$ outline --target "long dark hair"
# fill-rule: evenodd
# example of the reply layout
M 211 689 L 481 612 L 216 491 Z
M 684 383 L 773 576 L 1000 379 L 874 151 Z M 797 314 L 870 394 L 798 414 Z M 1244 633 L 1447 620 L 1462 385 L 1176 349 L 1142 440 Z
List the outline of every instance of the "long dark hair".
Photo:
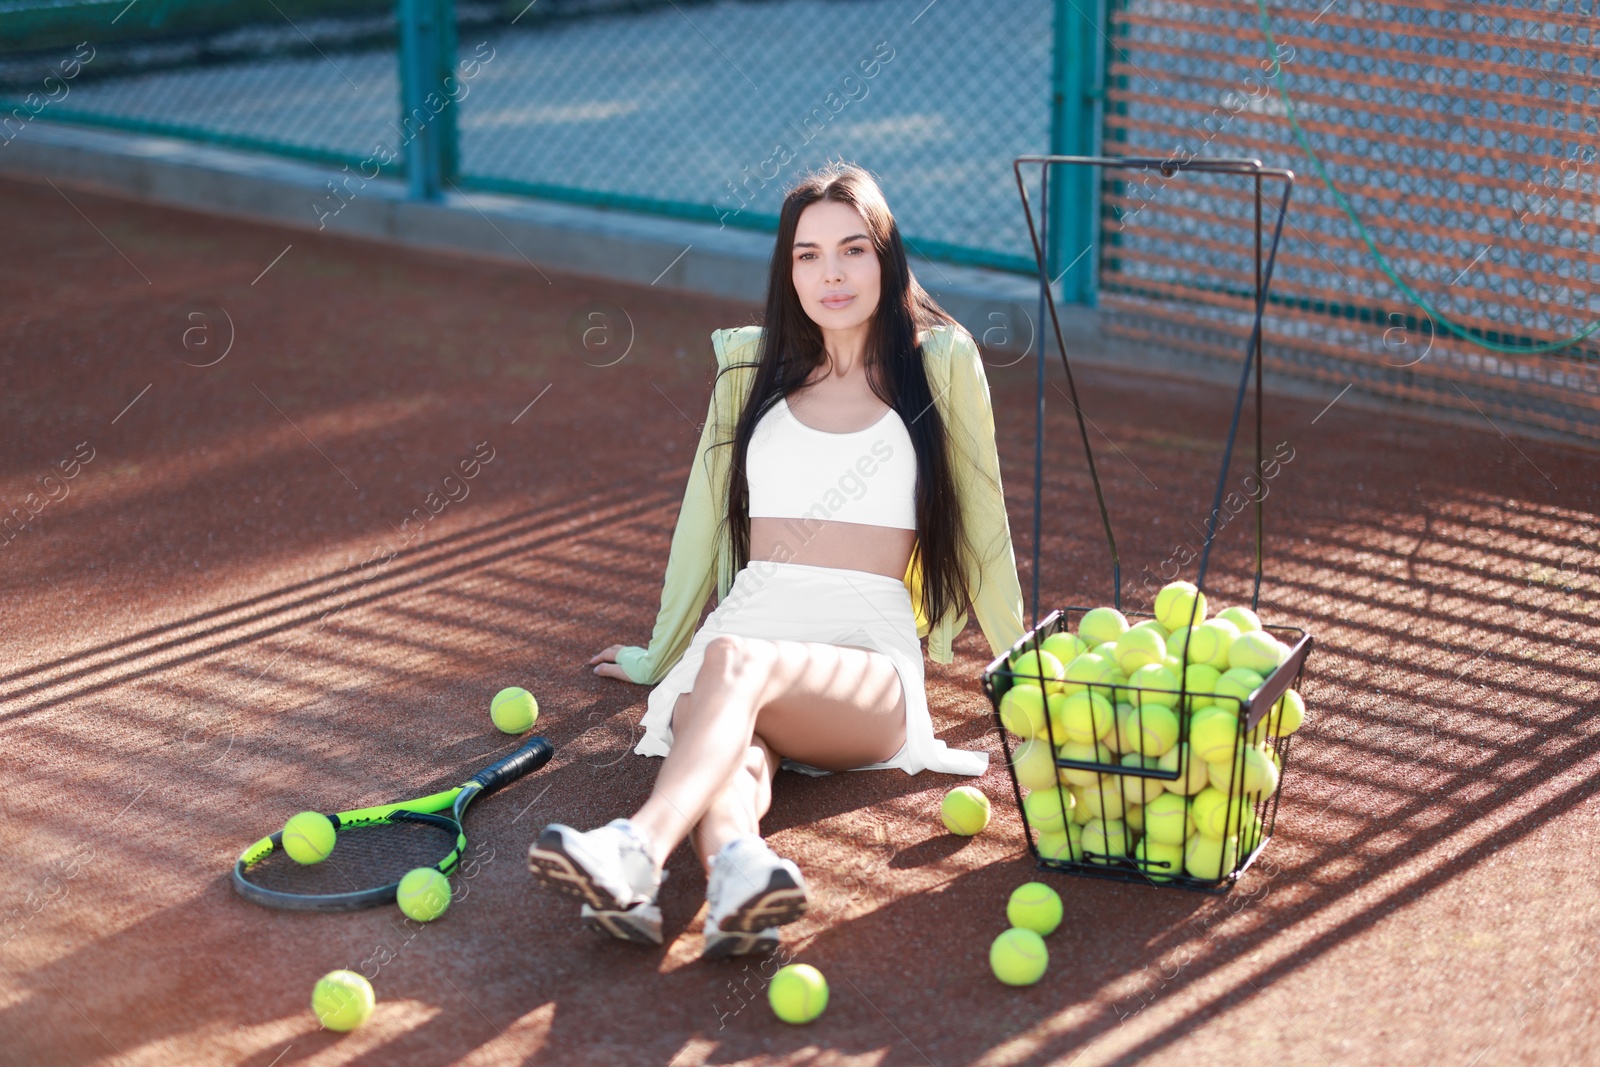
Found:
M 821 329 L 806 312 L 793 284 L 792 252 L 800 214 L 813 202 L 830 201 L 851 205 L 863 218 L 881 266 L 881 293 L 868 329 L 864 366 L 871 391 L 899 414 L 909 432 L 916 458 L 916 556 L 921 556 L 922 613 L 930 628 L 949 610 L 970 611 L 971 595 L 964 582 L 961 553 L 966 552 L 946 428 L 936 405 L 917 339 L 917 331 L 940 323 L 953 330 L 962 328 L 919 284 L 909 269 L 900 232 L 877 183 L 867 171 L 849 163 L 833 162 L 801 178 L 785 196 L 770 265 L 764 324 L 756 361 L 733 365 L 756 370 L 731 442 L 732 448 L 724 521 L 729 523 L 735 572 L 748 564 L 750 543 L 746 457 L 753 431 L 762 416 L 783 397 L 796 392 L 827 359 Z

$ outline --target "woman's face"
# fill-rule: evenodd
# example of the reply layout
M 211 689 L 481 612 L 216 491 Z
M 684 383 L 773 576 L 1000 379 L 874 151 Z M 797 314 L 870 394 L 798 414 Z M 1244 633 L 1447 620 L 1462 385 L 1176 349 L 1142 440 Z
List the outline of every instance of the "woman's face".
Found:
M 825 330 L 849 330 L 860 326 L 872 318 L 879 301 L 881 286 L 880 260 L 867 233 L 868 226 L 852 206 L 834 201 L 818 201 L 806 206 L 799 217 L 792 252 L 792 277 L 798 296 L 808 315 Z

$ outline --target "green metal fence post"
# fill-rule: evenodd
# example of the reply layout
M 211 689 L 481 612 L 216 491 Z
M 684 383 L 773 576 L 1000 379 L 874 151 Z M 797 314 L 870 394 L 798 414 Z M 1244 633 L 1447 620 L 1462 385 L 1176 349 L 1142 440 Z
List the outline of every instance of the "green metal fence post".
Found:
M 409 196 L 414 199 L 433 200 L 440 199 L 444 182 L 456 180 L 458 169 L 458 137 L 454 102 L 445 82 L 454 70 L 456 47 L 454 0 L 396 0 L 400 35 L 399 71 L 401 114 L 399 127 L 405 140 L 405 161 Z
M 1055 0 L 1050 145 L 1051 155 L 1092 155 L 1097 153 L 1096 101 L 1102 97 L 1100 51 L 1101 27 L 1105 20 L 1101 0 Z M 1099 204 L 1098 200 L 1099 172 L 1091 166 L 1055 167 L 1050 176 L 1051 188 L 1047 264 L 1052 280 L 1059 277 L 1063 302 L 1095 305 Z

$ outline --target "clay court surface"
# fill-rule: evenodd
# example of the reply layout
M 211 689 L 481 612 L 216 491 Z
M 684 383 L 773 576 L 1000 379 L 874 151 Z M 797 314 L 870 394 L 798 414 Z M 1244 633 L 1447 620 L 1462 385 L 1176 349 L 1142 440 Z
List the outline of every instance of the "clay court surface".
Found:
M 1598 455 L 1359 405 L 1354 398 L 1270 396 L 1265 440 L 1294 449 L 1269 494 L 1263 617 L 1315 635 L 1304 690 L 1313 720 L 1292 742 L 1274 840 L 1232 893 L 1221 897 L 1037 873 L 1028 855 L 978 673 L 992 656 L 974 622 L 958 640 L 954 665 L 928 665 L 930 703 L 942 738 L 993 753 L 982 787 L 997 817 L 979 838 L 948 836 L 936 815 L 952 776 L 875 772 L 814 780 L 781 773 L 767 833 L 811 878 L 814 913 L 786 930 L 786 951 L 828 975 L 832 1004 L 816 1024 L 789 1028 L 768 1012 L 760 962 L 699 962 L 704 880 L 683 848 L 662 890 L 669 944 L 656 950 L 601 939 L 577 927 L 576 905 L 536 890 L 524 865 L 528 841 L 549 820 L 593 827 L 643 800 L 659 763 L 630 754 L 648 689 L 591 675 L 583 661 L 609 643 L 645 644 L 713 369 L 709 331 L 755 320 L 756 308 L 141 206 L 73 190 L 5 183 L 0 509 L 10 513 L 83 443 L 76 475 L 2 550 L 0 880 L 10 917 L 0 943 L 0 1061 L 19 1064 L 1084 1064 L 1582 1064 L 1600 1061 L 1600 878 Z M 443 789 L 515 745 L 488 723 L 488 697 L 507 684 L 533 690 L 556 760 L 468 816 L 478 861 L 443 920 L 411 930 L 392 906 L 340 917 L 277 913 L 237 899 L 227 875 L 240 848 L 306 807 L 330 811 Z M 1225 388 L 1096 367 L 1080 375 L 1129 580 L 1199 537 L 1231 396 Z M 1042 587 L 1048 607 L 1110 601 L 1109 562 L 1067 402 L 1050 388 Z M 986 965 L 1010 889 L 1040 876 L 1067 901 L 1045 980 L 1022 991 L 998 985 Z M 1033 367 L 988 368 L 1022 585 L 1031 590 Z M 339 966 L 372 972 L 380 1005 L 368 1026 L 345 1037 L 321 1030 L 307 1003 L 314 979 Z M 602 301 L 627 310 L 638 337 L 615 366 L 589 366 L 566 341 L 569 320 Z M 227 358 L 205 369 L 180 362 L 183 308 L 199 301 L 225 308 L 236 334 Z M 1225 527 L 1209 584 L 1217 604 L 1247 602 L 1248 523 Z M 465 458 L 493 456 L 409 542 L 400 526 Z

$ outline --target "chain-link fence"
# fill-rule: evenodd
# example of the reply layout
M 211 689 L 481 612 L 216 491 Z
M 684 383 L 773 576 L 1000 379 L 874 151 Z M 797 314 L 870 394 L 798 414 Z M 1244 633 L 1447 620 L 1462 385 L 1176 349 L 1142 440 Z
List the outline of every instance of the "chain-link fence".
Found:
M 1266 322 L 1267 365 L 1303 376 L 1600 438 L 1600 297 L 1594 257 L 1600 173 L 1595 0 L 1546 0 L 1536 9 L 1489 1 L 1461 6 L 1309 0 L 1268 7 L 1263 0 L 1103 0 L 1102 8 L 1079 0 L 626 0 L 0 0 L 0 151 L 36 117 L 171 135 L 410 178 L 414 194 L 437 188 L 509 192 L 771 232 L 786 184 L 829 157 L 855 160 L 878 174 L 913 251 L 935 260 L 1032 273 L 1033 258 L 1010 164 L 1017 155 L 1052 152 L 1173 157 L 1250 156 L 1299 174 Z M 1116 335 L 1235 360 L 1243 354 L 1254 268 L 1249 188 L 1217 178 L 1106 173 L 1099 203 L 1082 196 L 1076 233 L 1097 232 L 1102 260 L 1087 287 Z M 1098 125 L 1074 137 L 1070 109 L 1103 99 Z M 1057 268 L 1078 250 L 1058 248 Z
M 1325 381 L 1600 438 L 1600 267 L 1594 257 L 1600 189 L 1597 25 L 1593 0 L 1548 0 L 1536 9 L 1511 4 L 1345 3 L 1310 0 L 1269 8 L 1255 0 L 1170 4 L 1160 0 L 1119 0 L 1113 12 L 1106 150 L 1117 155 L 1254 157 L 1294 169 L 1298 178 L 1275 274 L 1264 349 L 1268 366 Z M 1249 182 L 1154 174 L 1135 181 L 1106 181 L 1101 302 L 1120 333 L 1135 342 L 1172 344 L 1238 359 L 1248 337 L 1254 218 Z

